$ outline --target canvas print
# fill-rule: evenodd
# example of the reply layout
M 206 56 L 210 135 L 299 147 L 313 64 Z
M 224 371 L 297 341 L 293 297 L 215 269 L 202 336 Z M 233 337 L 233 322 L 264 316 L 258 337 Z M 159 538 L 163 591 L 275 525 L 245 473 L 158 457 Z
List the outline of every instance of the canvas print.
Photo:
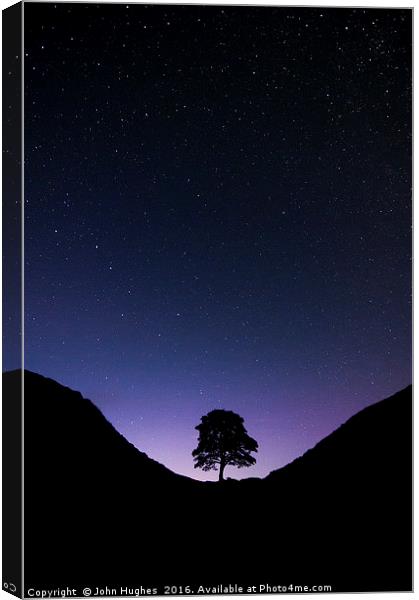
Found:
M 3 369 L 5 476 L 3 590 L 26 598 L 410 591 L 412 587 L 411 151 L 412 11 L 408 8 L 244 6 L 196 4 L 25 2 L 4 11 L 6 166 L 4 189 L 4 354 Z

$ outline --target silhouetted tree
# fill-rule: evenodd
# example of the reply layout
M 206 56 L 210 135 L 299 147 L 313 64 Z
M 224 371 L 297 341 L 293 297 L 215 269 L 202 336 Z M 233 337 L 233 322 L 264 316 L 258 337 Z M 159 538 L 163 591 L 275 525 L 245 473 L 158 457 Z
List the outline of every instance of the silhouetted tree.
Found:
M 215 470 L 219 464 L 219 481 L 223 481 L 224 470 L 227 465 L 231 465 L 239 467 L 248 467 L 255 464 L 256 460 L 249 452 L 257 452 L 258 443 L 248 435 L 243 423 L 244 419 L 234 412 L 218 409 L 210 412 L 201 418 L 201 423 L 195 428 L 199 431 L 198 446 L 192 453 L 195 463 L 194 468 L 201 468 L 205 471 Z

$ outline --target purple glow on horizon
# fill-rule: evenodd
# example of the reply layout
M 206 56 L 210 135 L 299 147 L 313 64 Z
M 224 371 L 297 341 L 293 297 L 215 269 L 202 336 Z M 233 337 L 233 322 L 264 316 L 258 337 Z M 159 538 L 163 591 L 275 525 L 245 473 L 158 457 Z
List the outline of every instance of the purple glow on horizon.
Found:
M 257 402 L 251 402 L 252 396 L 251 392 L 240 391 L 241 386 L 231 390 L 231 394 L 219 393 L 220 402 L 215 401 L 213 393 L 206 395 L 190 390 L 186 397 L 177 391 L 172 396 L 168 390 L 157 384 L 141 395 L 141 384 L 132 382 L 122 386 L 118 379 L 104 376 L 100 386 L 90 376 L 78 377 L 65 376 L 52 373 L 43 373 L 74 389 L 82 391 L 83 396 L 93 401 L 117 430 L 141 451 L 176 472 L 203 481 L 217 479 L 217 471 L 204 472 L 194 468 L 191 453 L 197 444 L 197 432 L 194 427 L 200 422 L 200 417 L 214 408 L 225 408 L 236 411 L 244 417 L 247 430 L 259 443 L 256 466 L 240 469 L 228 466 L 225 476 L 239 479 L 249 477 L 264 477 L 270 472 L 287 464 L 299 456 L 333 431 L 359 410 L 390 395 L 408 384 L 408 372 L 407 368 L 404 382 L 402 378 L 395 385 L 379 386 L 360 381 L 357 387 L 323 384 L 318 392 L 307 395 L 303 385 L 285 388 L 278 385 L 279 392 L 274 398 L 260 394 Z M 369 394 L 362 391 L 366 383 Z

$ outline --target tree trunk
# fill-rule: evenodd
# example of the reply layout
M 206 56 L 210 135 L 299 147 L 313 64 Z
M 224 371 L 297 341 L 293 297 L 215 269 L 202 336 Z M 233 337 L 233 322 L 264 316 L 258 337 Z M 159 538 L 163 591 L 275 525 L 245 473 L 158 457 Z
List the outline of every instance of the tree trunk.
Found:
M 224 470 L 226 465 L 222 462 L 220 463 L 219 476 L 219 482 L 224 481 Z

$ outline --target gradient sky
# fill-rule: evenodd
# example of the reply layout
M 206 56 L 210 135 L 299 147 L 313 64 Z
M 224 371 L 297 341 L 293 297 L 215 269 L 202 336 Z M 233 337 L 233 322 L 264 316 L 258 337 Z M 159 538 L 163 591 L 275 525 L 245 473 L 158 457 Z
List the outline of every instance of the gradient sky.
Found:
M 298 456 L 360 409 L 398 390 L 411 382 L 411 14 L 409 10 L 65 4 L 25 4 L 25 85 L 26 367 L 76 389 L 95 402 L 121 433 L 139 448 L 177 472 L 203 479 L 218 477 L 194 469 L 191 454 L 198 436 L 194 428 L 209 410 L 220 407 L 240 412 L 250 435 L 260 443 L 256 467 L 239 470 L 227 468 L 226 477 L 263 476 Z

